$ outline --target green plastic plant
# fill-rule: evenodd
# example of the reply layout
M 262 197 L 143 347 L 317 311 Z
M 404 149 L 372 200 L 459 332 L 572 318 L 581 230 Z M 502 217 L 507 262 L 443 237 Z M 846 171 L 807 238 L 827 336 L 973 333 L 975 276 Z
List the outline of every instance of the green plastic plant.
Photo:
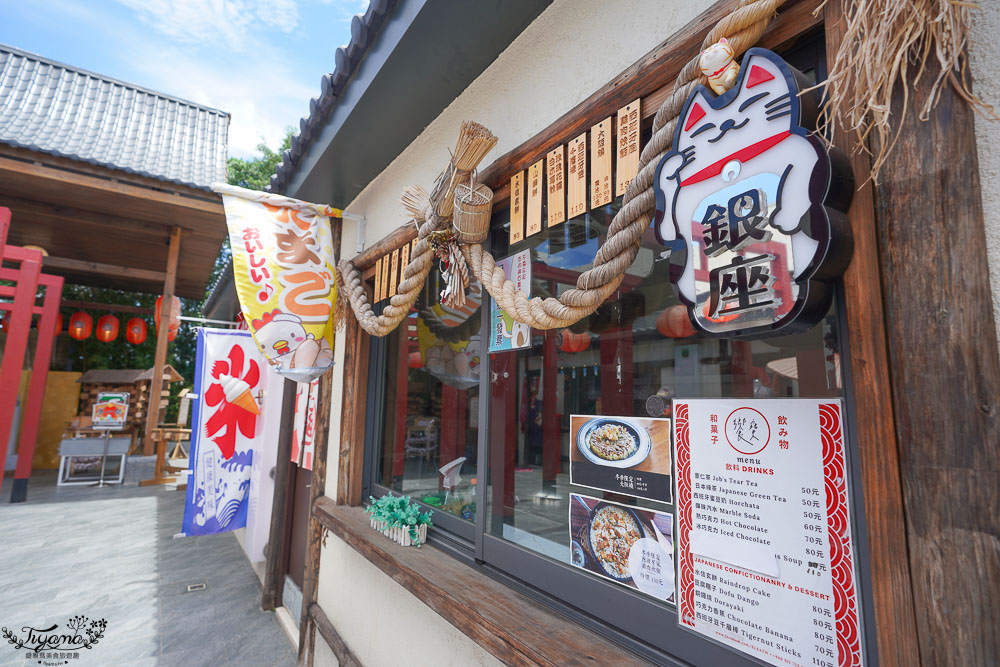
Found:
M 365 510 L 373 520 L 385 523 L 388 528 L 407 527 L 412 543 L 420 547 L 418 540 L 417 527 L 421 525 L 431 525 L 431 512 L 422 513 L 419 506 L 408 496 L 393 496 L 388 494 L 377 498 L 370 496 L 368 506 Z

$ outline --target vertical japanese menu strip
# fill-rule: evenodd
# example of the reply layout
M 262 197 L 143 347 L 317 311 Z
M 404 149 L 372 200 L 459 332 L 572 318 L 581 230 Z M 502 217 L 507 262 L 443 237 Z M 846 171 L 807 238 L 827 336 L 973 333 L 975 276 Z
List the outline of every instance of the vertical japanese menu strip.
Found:
M 520 171 L 512 177 L 510 187 L 510 219 L 509 244 L 512 245 L 523 240 L 524 236 L 524 172 Z
M 617 159 L 616 182 L 616 196 L 623 196 L 631 182 L 637 176 L 639 159 L 640 99 L 636 100 L 619 110 L 617 117 Z
M 396 294 L 398 282 L 399 256 L 399 249 L 397 249 L 392 252 L 391 259 L 390 278 L 388 296 L 390 298 Z
M 405 268 L 408 265 L 409 261 L 410 250 L 411 244 L 405 244 L 400 250 L 400 258 L 398 280 L 397 285 L 403 281 Z
M 848 501 L 846 456 L 840 402 L 832 399 L 693 399 L 674 402 L 678 549 L 678 624 L 773 665 L 825 667 L 862 665 L 861 632 Z
M 595 208 L 609 204 L 612 200 L 611 176 L 612 168 L 611 137 L 611 118 L 607 118 L 591 128 L 591 207 Z
M 544 160 L 540 160 L 530 166 L 528 170 L 528 182 L 526 212 L 526 236 L 531 236 L 541 231 L 542 227 L 542 194 L 544 189 L 543 178 L 543 166 Z
M 584 214 L 587 210 L 587 162 L 586 158 L 587 134 L 583 133 L 569 143 L 567 188 L 568 210 L 568 218 L 574 218 Z
M 547 154 L 546 161 L 547 191 L 547 226 L 551 227 L 562 223 L 566 220 L 564 164 L 565 145 L 561 145 Z
M 375 263 L 375 274 L 374 287 L 373 302 L 377 303 L 382 300 L 382 282 L 383 258 L 378 258 Z
M 390 268 L 390 263 L 391 259 L 388 253 L 383 258 L 382 278 L 381 285 L 381 291 L 382 299 L 386 299 L 389 297 L 388 288 Z

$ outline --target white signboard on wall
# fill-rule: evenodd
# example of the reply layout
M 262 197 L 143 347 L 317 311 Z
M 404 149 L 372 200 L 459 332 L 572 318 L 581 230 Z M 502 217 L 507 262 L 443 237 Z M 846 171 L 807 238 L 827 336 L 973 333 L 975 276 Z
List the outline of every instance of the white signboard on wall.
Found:
M 837 399 L 679 399 L 674 401 L 676 459 L 678 620 L 681 626 L 773 665 L 828 667 L 862 664 L 859 599 L 857 593 L 848 498 L 846 458 L 841 405 Z

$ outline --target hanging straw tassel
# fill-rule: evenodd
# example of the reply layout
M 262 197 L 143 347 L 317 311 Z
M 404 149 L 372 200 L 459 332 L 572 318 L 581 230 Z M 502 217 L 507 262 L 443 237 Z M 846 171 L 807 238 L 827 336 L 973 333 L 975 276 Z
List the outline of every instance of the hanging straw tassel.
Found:
M 448 268 L 443 276 L 447 285 L 441 294 L 441 303 L 446 307 L 459 309 L 464 307 L 466 303 L 465 290 L 469 284 L 469 272 L 467 263 L 457 244 L 453 241 L 448 244 Z
M 401 195 L 401 202 L 404 208 L 411 217 L 418 223 L 423 222 L 427 219 L 427 210 L 430 201 L 429 196 L 425 189 L 419 185 L 405 187 Z

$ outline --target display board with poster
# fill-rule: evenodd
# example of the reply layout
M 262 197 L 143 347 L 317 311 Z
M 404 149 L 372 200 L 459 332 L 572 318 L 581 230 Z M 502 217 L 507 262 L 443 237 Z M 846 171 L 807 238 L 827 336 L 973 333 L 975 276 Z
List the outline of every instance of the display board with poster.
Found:
M 674 400 L 678 563 L 678 618 L 681 626 L 770 664 L 828 667 L 863 664 L 859 600 L 856 587 L 841 403 L 835 399 L 680 399 Z
M 570 545 L 572 565 L 622 585 L 642 592 L 664 602 L 672 602 L 675 588 L 673 562 L 674 547 L 673 536 L 673 517 L 669 514 L 625 505 L 578 494 L 570 494 Z
M 527 325 L 517 322 L 498 305 L 496 301 L 491 299 L 492 307 L 491 311 L 489 352 L 492 353 L 531 347 L 531 330 Z M 531 287 L 531 263 L 529 250 L 524 250 L 496 262 L 497 266 L 502 268 L 507 279 L 513 282 L 515 289 L 530 293 Z
M 99 430 L 121 430 L 126 426 L 130 394 L 126 392 L 100 392 L 92 408 L 92 428 Z
M 572 415 L 570 419 L 570 482 L 575 485 L 667 503 L 672 502 L 671 450 L 671 423 L 669 419 Z

